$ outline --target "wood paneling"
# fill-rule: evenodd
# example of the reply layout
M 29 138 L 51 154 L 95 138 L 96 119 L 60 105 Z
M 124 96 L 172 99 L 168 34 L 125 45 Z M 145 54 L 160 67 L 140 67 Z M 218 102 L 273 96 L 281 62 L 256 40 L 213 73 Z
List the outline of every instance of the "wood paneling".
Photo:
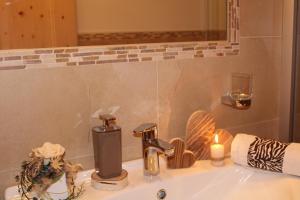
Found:
M 61 46 L 77 46 L 77 22 L 76 5 L 75 0 L 53 0 L 53 9 L 52 13 L 54 22 L 54 29 L 52 29 L 56 32 L 54 34 L 56 45 Z
M 75 0 L 63 0 L 65 1 L 57 0 L 24 0 L 12 1 L 0 0 L 0 49 L 37 48 L 67 46 L 73 46 L 77 44 L 76 15 L 76 7 Z

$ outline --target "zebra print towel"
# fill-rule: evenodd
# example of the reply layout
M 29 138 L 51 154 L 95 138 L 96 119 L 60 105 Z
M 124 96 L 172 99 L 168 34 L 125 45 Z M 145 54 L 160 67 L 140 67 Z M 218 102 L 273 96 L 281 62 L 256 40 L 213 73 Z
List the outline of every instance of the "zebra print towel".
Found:
M 231 157 L 234 162 L 241 165 L 249 166 L 261 169 L 270 171 L 290 174 L 300 176 L 300 144 L 294 143 L 289 144 L 280 142 L 273 140 L 267 139 L 263 139 L 255 136 L 243 134 L 238 134 L 234 139 L 231 148 Z

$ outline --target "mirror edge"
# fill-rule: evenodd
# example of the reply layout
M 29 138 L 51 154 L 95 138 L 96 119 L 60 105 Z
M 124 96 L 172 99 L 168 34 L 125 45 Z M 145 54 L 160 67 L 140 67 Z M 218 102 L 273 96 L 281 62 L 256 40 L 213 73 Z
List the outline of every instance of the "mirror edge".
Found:
M 140 62 L 147 61 L 154 61 L 176 59 L 187 59 L 209 57 L 238 55 L 240 51 L 240 46 L 239 42 L 240 38 L 240 29 L 239 25 L 240 19 L 240 0 L 227 0 L 227 41 L 199 41 L 189 42 L 157 43 L 137 44 L 115 45 L 90 46 L 74 47 L 67 47 L 35 49 L 0 50 L 0 70 L 14 70 L 35 68 L 76 66 L 89 65 L 112 63 Z

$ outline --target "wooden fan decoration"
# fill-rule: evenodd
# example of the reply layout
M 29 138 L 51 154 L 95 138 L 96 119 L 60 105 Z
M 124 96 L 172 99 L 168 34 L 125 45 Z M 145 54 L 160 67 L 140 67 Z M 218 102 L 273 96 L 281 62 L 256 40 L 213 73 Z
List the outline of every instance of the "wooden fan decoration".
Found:
M 175 148 L 175 152 L 173 157 L 169 157 L 167 160 L 167 166 L 169 169 L 173 169 L 188 168 L 192 166 L 193 166 L 196 161 L 196 159 L 193 152 L 190 151 L 185 149 L 185 141 L 180 138 L 175 138 L 170 141 L 170 142 Z
M 214 133 L 215 133 L 215 127 L 216 125 L 214 117 L 209 113 L 204 111 L 197 111 L 191 115 L 187 123 L 186 132 L 186 148 L 194 153 L 197 160 L 205 160 L 210 158 L 210 146 L 212 142 Z
M 187 150 L 189 150 L 193 152 L 197 160 L 205 160 L 210 159 L 210 147 L 213 142 L 215 133 L 218 133 L 220 143 L 225 145 L 225 155 L 230 155 L 230 148 L 233 137 L 228 131 L 222 129 L 216 130 L 216 125 L 214 117 L 210 113 L 203 111 L 197 111 L 192 114 L 188 121 L 186 129 L 186 146 Z

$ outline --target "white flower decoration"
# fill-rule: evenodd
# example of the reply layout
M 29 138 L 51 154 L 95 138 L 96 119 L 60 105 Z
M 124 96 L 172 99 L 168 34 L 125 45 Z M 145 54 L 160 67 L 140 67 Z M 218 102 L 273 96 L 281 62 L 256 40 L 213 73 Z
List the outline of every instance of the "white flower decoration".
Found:
M 36 157 L 38 157 L 46 159 L 50 159 L 50 158 L 62 156 L 65 152 L 65 148 L 58 144 L 54 144 L 50 143 L 46 142 L 48 143 L 44 143 L 43 146 L 32 150 L 32 151 Z

